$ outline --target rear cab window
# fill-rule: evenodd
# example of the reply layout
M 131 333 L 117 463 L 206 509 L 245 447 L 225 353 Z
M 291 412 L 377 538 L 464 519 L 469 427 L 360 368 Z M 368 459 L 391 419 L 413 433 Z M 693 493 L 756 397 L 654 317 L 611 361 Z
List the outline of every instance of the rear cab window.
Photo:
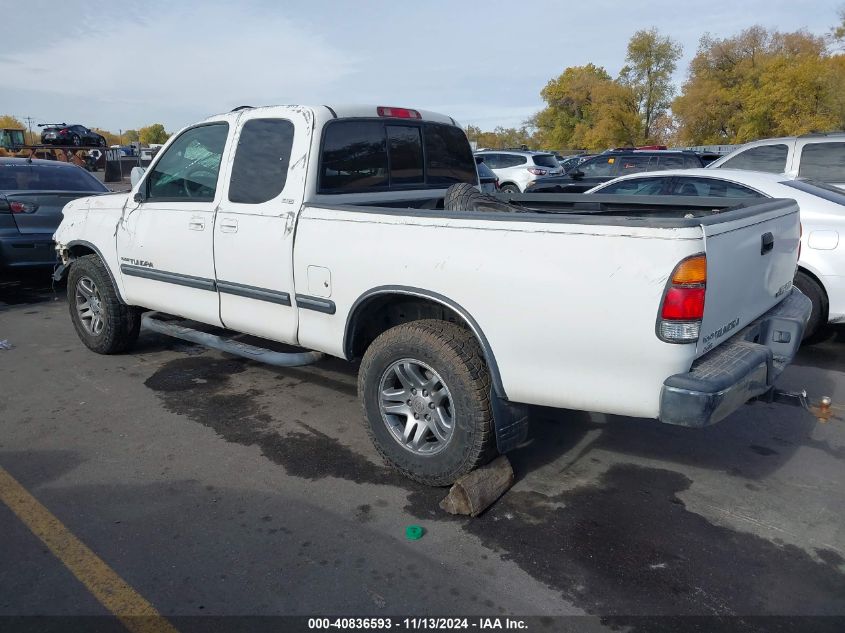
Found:
M 324 127 L 319 168 L 319 192 L 331 194 L 399 189 L 443 188 L 459 182 L 478 183 L 475 160 L 464 132 L 456 126 L 429 122 L 411 123 L 389 119 L 333 120 Z
M 773 144 L 754 147 L 746 150 L 724 162 L 718 167 L 760 171 L 772 173 L 784 173 L 786 169 L 786 163 L 789 151 L 787 144 Z

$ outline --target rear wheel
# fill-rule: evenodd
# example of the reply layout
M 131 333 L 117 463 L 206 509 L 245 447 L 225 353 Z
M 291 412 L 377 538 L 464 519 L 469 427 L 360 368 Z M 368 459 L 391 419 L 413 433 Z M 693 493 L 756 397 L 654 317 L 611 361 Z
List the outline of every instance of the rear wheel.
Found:
M 802 271 L 798 271 L 795 276 L 794 280 L 794 284 L 803 294 L 809 298 L 812 303 L 812 312 L 804 333 L 803 340 L 811 339 L 819 333 L 822 327 L 826 324 L 828 316 L 828 301 L 824 290 L 814 278 Z
M 140 330 L 140 308 L 123 304 L 120 299 L 104 264 L 97 255 L 88 255 L 75 260 L 70 269 L 67 286 L 68 303 L 72 321 L 79 337 L 88 348 L 100 354 L 112 354 L 128 350 L 136 341 Z
M 380 335 L 367 350 L 360 366 L 358 386 L 363 407 L 367 431 L 378 451 L 391 466 L 409 478 L 431 486 L 449 485 L 462 475 L 487 462 L 496 454 L 490 394 L 490 378 L 480 347 L 471 333 L 453 323 L 436 320 L 421 320 L 394 327 Z
M 515 184 L 508 183 L 500 187 L 500 191 L 504 193 L 516 194 L 521 193 L 519 189 Z
M 79 146 L 81 145 L 81 141 L 80 137 L 76 134 L 75 133 L 72 137 L 72 144 L 75 146 Z

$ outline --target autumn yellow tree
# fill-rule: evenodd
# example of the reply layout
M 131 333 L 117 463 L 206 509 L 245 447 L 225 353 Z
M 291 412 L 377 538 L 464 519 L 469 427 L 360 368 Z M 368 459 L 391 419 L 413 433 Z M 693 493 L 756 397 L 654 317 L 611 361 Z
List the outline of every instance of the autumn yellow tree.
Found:
M 637 107 L 637 95 L 631 87 L 613 80 L 604 68 L 591 64 L 566 68 L 562 74 L 548 83 L 540 93 L 547 106 L 533 117 L 532 122 L 537 128 L 537 139 L 544 147 L 561 148 L 605 149 L 613 146 L 634 144 L 642 138 L 642 126 Z
M 845 123 L 845 66 L 842 56 L 829 54 L 824 38 L 802 31 L 787 33 L 771 31 L 758 26 L 747 29 L 734 37 L 719 39 L 708 36 L 702 38 L 681 95 L 673 101 L 672 110 L 678 121 L 678 136 L 688 144 L 739 143 L 761 138 L 841 129 Z
M 143 127 L 138 130 L 140 142 L 146 144 L 162 144 L 166 142 L 170 135 L 166 131 L 163 125 L 159 123 L 155 123 L 148 126 Z

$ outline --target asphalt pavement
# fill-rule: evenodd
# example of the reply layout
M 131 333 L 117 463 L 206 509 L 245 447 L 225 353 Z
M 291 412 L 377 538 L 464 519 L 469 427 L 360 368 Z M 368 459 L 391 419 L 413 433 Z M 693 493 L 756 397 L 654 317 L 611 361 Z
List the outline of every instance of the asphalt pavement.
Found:
M 381 463 L 362 428 L 355 365 L 332 359 L 304 368 L 273 368 L 144 331 L 132 354 L 97 356 L 80 343 L 69 320 L 63 286 L 53 289 L 44 276 L 0 279 L 0 339 L 12 347 L 0 350 L 0 467 L 56 519 L 43 529 L 69 533 L 178 629 L 191 629 L 181 616 L 343 615 L 348 616 L 595 616 L 537 620 L 533 629 L 564 630 L 563 625 L 636 631 L 673 630 L 692 616 L 713 618 L 729 629 L 761 622 L 753 616 L 789 616 L 771 622 L 836 630 L 844 621 L 817 616 L 845 616 L 845 420 L 820 423 L 803 409 L 776 404 L 751 404 L 718 425 L 697 431 L 649 421 L 573 411 L 532 410 L 531 440 L 510 456 L 517 475 L 516 485 L 479 519 L 449 517 L 437 505 L 447 490 L 426 488 L 399 477 Z M 0 503 L 0 629 L 10 616 L 104 616 L 103 627 L 118 626 L 84 580 L 87 572 L 52 549 L 15 503 Z M 837 328 L 802 349 L 780 384 L 845 404 L 845 328 Z M 408 525 L 421 525 L 426 533 L 417 541 L 405 539 Z

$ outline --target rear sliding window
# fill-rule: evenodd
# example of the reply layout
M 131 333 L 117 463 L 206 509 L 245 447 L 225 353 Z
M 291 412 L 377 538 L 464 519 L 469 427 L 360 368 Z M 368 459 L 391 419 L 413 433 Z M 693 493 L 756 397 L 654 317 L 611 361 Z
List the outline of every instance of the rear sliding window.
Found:
M 63 165 L 25 164 L 8 164 L 0 166 L 0 191 L 69 191 L 92 192 L 108 192 L 107 188 L 95 178 L 81 168 Z
M 345 193 L 399 188 L 442 187 L 461 182 L 477 184 L 475 161 L 464 133 L 458 127 L 430 123 L 408 124 L 387 120 L 347 120 L 327 124 L 324 131 L 320 167 L 319 191 L 323 193 Z

